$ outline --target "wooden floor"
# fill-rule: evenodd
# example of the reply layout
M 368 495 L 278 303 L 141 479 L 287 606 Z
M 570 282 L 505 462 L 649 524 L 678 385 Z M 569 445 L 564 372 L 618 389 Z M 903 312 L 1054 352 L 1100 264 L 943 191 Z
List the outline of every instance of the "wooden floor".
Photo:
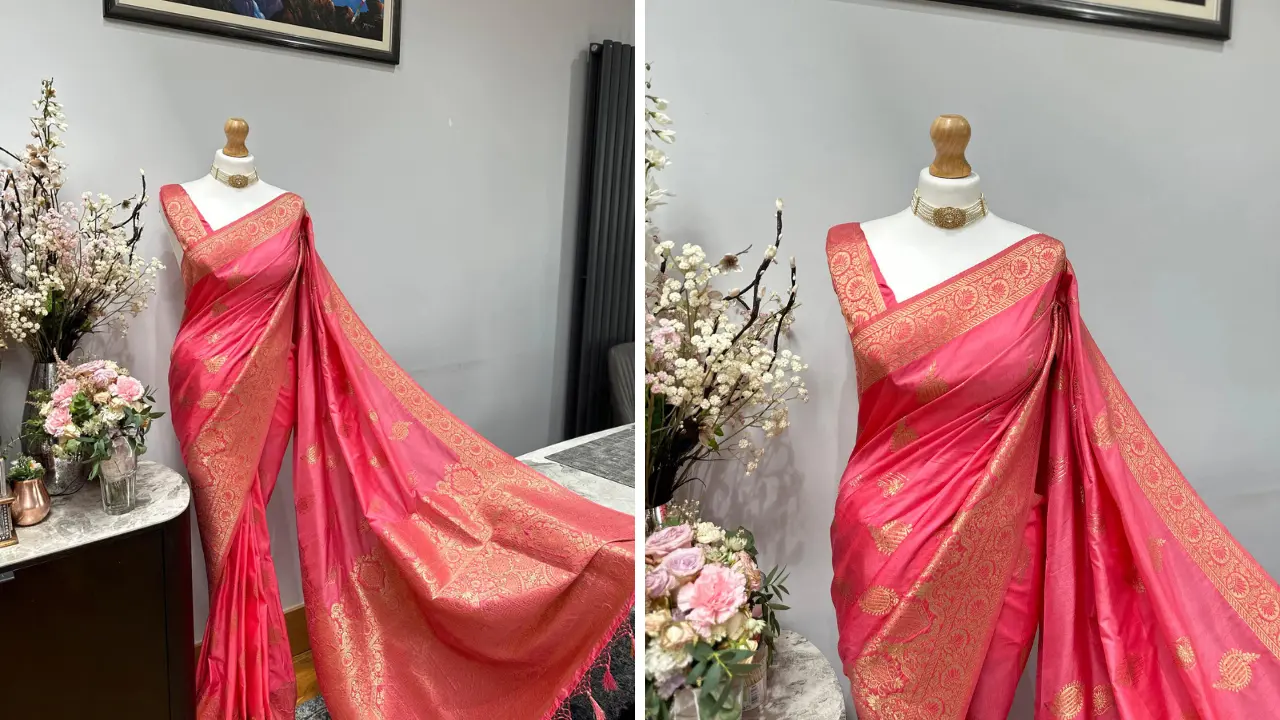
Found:
M 293 657 L 294 668 L 297 684 L 298 697 L 297 701 L 299 705 L 320 695 L 317 678 L 311 650 Z

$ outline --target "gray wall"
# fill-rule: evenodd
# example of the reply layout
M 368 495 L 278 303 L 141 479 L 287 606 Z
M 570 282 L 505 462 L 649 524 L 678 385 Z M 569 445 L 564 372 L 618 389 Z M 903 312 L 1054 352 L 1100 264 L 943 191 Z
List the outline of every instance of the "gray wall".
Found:
M 786 198 L 788 229 L 781 254 L 797 255 L 803 300 L 794 343 L 808 362 L 812 402 L 795 410 L 792 427 L 759 477 L 713 484 L 708 504 L 723 520 L 752 525 L 767 561 L 792 567 L 793 608 L 783 622 L 808 636 L 836 662 L 828 533 L 837 483 L 857 432 L 852 355 L 826 271 L 823 247 L 826 228 L 841 222 L 876 218 L 907 207 L 917 172 L 933 158 L 927 128 L 939 113 L 963 113 L 974 124 L 970 157 L 996 213 L 1063 239 L 1080 278 L 1083 313 L 1100 345 L 1158 437 L 1212 509 L 1273 575 L 1280 572 L 1280 474 L 1276 470 L 1280 376 L 1275 369 L 1280 340 L 1276 199 L 1280 194 L 1278 113 L 1273 76 L 1280 63 L 1280 4 L 1238 1 L 1234 39 L 1226 45 L 907 0 L 648 0 L 646 33 L 656 92 L 669 99 L 679 138 L 663 184 L 678 194 L 659 219 L 668 240 L 704 242 L 711 253 L 769 244 L 773 197 Z M 1025 680 L 1013 719 L 1030 719 L 1032 702 Z
M 586 48 L 592 40 L 632 38 L 634 6 L 631 0 L 470 1 L 412 0 L 403 8 L 402 63 L 393 68 L 103 20 L 101 0 L 4 1 L 0 14 L 7 57 L 22 59 L 0 74 L 0 145 L 22 147 L 39 78 L 52 76 L 69 117 L 66 157 L 73 194 L 88 188 L 124 198 L 135 186 L 137 168 L 144 167 L 153 186 L 200 177 L 223 142 L 221 127 L 227 116 L 244 116 L 252 126 L 248 142 L 265 180 L 304 196 L 314 217 L 319 251 L 359 313 L 395 359 L 440 401 L 510 453 L 518 454 L 558 441 L 567 362 L 568 259 L 572 257 Z M 137 321 L 127 341 L 107 350 L 167 397 L 168 353 L 181 318 L 182 286 L 165 225 L 153 205 L 143 250 L 161 256 L 169 267 L 153 307 Z M 287 467 L 267 515 L 285 607 L 302 603 L 289 475 Z M 0 378 L 0 428 L 8 437 L 16 430 L 30 359 L 23 351 L 5 353 Z M 150 459 L 181 467 L 180 453 L 167 418 L 153 431 Z M 197 543 L 194 579 L 199 630 L 207 607 L 203 563 Z

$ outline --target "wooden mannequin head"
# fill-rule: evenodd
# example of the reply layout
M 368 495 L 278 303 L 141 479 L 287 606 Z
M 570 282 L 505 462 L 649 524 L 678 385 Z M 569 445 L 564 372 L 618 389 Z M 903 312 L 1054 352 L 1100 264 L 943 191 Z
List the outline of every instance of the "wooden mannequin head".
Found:
M 247 122 L 241 118 L 229 118 L 224 125 L 224 131 L 227 141 L 222 151 L 228 157 L 242 158 L 250 155 L 245 143 L 249 130 Z
M 971 137 L 971 127 L 966 119 L 959 115 L 941 115 L 931 124 L 930 135 L 936 150 L 935 158 L 930 167 L 930 174 L 936 177 L 948 179 L 956 179 L 968 177 L 973 170 L 965 158 L 965 150 Z

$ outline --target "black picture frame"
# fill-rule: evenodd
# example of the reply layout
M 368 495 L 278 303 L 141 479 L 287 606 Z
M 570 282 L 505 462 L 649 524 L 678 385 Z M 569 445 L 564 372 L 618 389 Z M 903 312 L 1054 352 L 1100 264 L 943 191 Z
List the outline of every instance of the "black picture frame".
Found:
M 401 0 L 384 0 L 384 5 L 391 5 L 390 40 L 387 49 L 375 49 L 292 34 L 287 31 L 290 25 L 283 23 L 271 23 L 279 26 L 281 30 L 250 27 L 180 13 L 138 6 L 123 0 L 103 0 L 103 18 L 192 31 L 216 36 L 313 52 L 354 58 L 392 65 L 400 64 Z
M 988 9 L 994 9 L 1057 18 L 1082 21 L 1142 30 L 1148 30 L 1223 41 L 1230 39 L 1232 0 L 1219 0 L 1218 19 L 1210 20 L 1193 18 L 1177 15 L 1102 5 L 1080 0 L 931 0 L 929 1 Z

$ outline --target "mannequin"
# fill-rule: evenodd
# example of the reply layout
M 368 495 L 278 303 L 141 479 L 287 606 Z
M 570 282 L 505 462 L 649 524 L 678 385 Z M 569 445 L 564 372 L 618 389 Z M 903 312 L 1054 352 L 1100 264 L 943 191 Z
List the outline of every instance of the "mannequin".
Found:
M 213 170 L 198 179 L 180 184 L 214 232 L 274 200 L 286 191 L 256 179 L 255 159 L 249 152 L 245 144 L 249 128 L 245 119 L 231 118 L 225 124 L 226 145 L 215 153 L 213 167 L 222 173 L 223 181 L 214 177 Z M 232 176 L 243 176 L 250 178 L 244 187 L 234 187 L 226 181 Z M 183 249 L 175 236 L 170 236 L 174 251 L 180 261 L 183 255 Z
M 998 217 L 987 209 L 985 215 L 957 229 L 943 229 L 923 220 L 910 206 L 900 213 L 861 224 L 867 243 L 887 284 L 899 302 L 907 300 L 988 259 L 1036 232 L 1025 227 Z M 935 120 L 929 132 L 936 148 L 935 163 L 920 172 L 917 188 L 919 198 L 929 205 L 940 208 L 967 208 L 983 199 L 979 175 L 974 173 L 963 155 L 972 134 L 969 123 L 960 115 L 942 115 Z

